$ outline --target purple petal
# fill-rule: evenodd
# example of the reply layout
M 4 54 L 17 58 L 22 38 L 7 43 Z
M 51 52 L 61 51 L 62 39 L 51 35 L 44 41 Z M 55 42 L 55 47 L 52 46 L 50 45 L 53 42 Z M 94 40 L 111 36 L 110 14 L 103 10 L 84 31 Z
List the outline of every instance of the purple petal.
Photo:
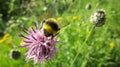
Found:
M 19 36 L 24 38 L 29 39 L 29 38 L 23 35 L 24 34 L 19 34 Z
M 34 22 L 34 24 L 36 28 L 37 30 L 38 28 L 38 22 Z

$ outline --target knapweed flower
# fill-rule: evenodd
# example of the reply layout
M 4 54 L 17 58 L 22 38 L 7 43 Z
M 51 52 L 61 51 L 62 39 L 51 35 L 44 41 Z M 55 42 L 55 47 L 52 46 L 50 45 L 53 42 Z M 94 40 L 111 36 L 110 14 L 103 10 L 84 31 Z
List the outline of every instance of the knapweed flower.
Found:
M 24 33 L 25 32 L 29 35 L 25 36 L 21 34 L 19 36 L 25 39 L 22 40 L 25 42 L 23 45 L 20 46 L 28 48 L 28 52 L 26 54 L 26 59 L 27 61 L 32 60 L 34 60 L 34 64 L 36 64 L 38 62 L 42 63 L 47 60 L 51 58 L 55 55 L 56 51 L 56 47 L 57 39 L 56 41 L 55 37 L 51 36 L 47 37 L 45 36 L 43 26 L 40 30 L 38 27 L 38 25 L 39 24 L 35 23 L 35 28 L 31 28 L 30 30 L 24 29 Z
M 11 50 L 10 54 L 11 58 L 16 60 L 20 58 L 21 54 L 21 52 L 17 50 Z
M 99 10 L 97 10 L 92 16 L 91 14 L 90 21 L 91 23 L 96 26 L 99 27 L 105 24 L 106 17 L 105 10 L 101 9 Z

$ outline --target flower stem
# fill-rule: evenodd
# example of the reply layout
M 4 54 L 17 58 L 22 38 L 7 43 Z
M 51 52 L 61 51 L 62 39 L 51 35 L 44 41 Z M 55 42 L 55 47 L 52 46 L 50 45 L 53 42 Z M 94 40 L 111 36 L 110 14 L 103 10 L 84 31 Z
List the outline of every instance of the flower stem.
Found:
M 79 51 L 76 55 L 73 61 L 70 66 L 71 67 L 72 67 L 72 66 L 80 53 L 80 49 L 84 47 L 86 42 L 87 42 L 92 33 L 95 28 L 95 26 L 93 26 L 86 38 L 82 45 L 78 50 Z

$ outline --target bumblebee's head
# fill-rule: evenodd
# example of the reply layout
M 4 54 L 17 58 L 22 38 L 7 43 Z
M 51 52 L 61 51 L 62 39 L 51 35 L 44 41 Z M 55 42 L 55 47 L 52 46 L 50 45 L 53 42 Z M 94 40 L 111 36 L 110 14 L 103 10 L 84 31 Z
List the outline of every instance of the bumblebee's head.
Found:
M 57 33 L 60 29 L 58 26 L 56 19 L 52 18 L 47 18 L 49 19 L 45 20 L 43 24 L 44 32 L 46 36 L 50 36 Z

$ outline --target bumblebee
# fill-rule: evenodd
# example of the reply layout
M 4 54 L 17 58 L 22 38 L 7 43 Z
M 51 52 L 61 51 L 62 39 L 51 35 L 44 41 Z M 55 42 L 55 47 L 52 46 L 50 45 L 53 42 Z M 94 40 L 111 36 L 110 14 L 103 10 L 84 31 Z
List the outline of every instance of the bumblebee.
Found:
M 57 23 L 57 20 L 53 18 L 49 18 L 47 19 L 42 22 L 42 26 L 44 30 L 45 35 L 46 37 L 53 36 L 57 35 L 59 33 L 60 29 Z

